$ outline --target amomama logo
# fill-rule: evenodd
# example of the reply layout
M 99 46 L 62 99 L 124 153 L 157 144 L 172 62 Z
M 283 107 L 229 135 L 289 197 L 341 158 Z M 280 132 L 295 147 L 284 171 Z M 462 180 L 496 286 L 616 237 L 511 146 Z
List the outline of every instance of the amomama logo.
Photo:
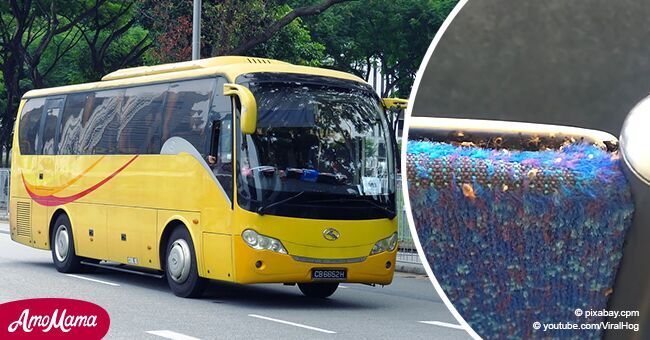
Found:
M 36 328 L 41 328 L 43 332 L 47 333 L 53 328 L 61 330 L 63 332 L 68 333 L 72 328 L 83 327 L 97 327 L 97 315 L 66 315 L 67 309 L 63 309 L 63 310 L 59 317 L 59 309 L 55 309 L 52 315 L 30 315 L 30 309 L 24 309 L 19 319 L 10 324 L 7 330 L 12 333 L 20 328 L 27 333 L 32 332 Z
M 47 298 L 29 299 L 0 304 L 0 339 L 18 338 L 23 339 L 101 339 L 108 331 L 110 324 L 109 314 L 102 307 L 89 302 L 71 299 Z

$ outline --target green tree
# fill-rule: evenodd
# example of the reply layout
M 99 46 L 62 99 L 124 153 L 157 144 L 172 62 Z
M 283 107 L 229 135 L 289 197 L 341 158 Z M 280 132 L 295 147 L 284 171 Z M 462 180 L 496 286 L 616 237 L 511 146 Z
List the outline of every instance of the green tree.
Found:
M 80 54 L 81 60 L 88 61 L 80 65 L 90 79 L 98 79 L 110 71 L 133 65 L 139 61 L 143 55 L 153 44 L 148 31 L 139 25 L 140 13 L 140 0 L 113 0 L 107 2 L 100 10 L 93 12 L 91 16 L 84 21 L 75 26 L 81 33 L 85 43 L 83 47 L 84 53 Z
M 325 45 L 327 57 L 326 64 L 334 68 L 355 74 L 367 80 L 370 78 L 373 66 L 377 66 L 387 80 L 382 92 L 383 96 L 395 95 L 408 96 L 417 71 L 429 45 L 446 17 L 456 4 L 458 0 L 368 0 L 348 3 L 334 8 L 318 17 L 306 19 L 305 22 L 310 26 L 313 39 Z
M 97 0 L 87 3 L 83 1 L 67 3 L 62 5 L 54 0 L 9 0 L 0 3 L 0 58 L 2 62 L 3 85 L 5 106 L 0 119 L 0 141 L 6 150 L 10 150 L 16 111 L 21 95 L 27 89 L 31 87 L 41 87 L 45 85 L 44 78 L 54 69 L 63 56 L 75 46 L 79 38 L 73 27 L 86 18 L 107 0 Z
M 281 58 L 290 61 L 308 64 L 318 64 L 322 58 L 324 49 L 323 45 L 313 41 L 302 19 L 307 17 L 321 15 L 332 6 L 352 0 L 320 0 L 297 6 L 289 6 L 286 1 L 272 0 L 252 0 L 245 3 L 233 0 L 208 0 L 203 2 L 202 29 L 202 56 L 237 55 L 252 55 Z M 156 50 L 151 54 L 156 62 L 170 62 L 188 60 L 191 54 L 191 23 L 192 1 L 148 0 L 144 4 L 146 23 L 155 33 Z
M 325 56 L 325 46 L 322 44 L 313 40 L 308 29 L 304 23 L 302 18 L 296 18 L 281 29 L 268 40 L 258 44 L 245 53 L 246 55 L 270 58 L 281 60 L 301 65 L 305 65 L 316 66 L 320 65 Z M 291 7 L 285 4 L 273 7 L 269 12 L 262 7 L 258 8 L 257 19 L 261 22 L 280 20 L 292 11 Z M 206 43 L 210 48 L 209 55 L 230 54 L 233 49 L 232 46 L 236 46 L 243 41 L 247 39 L 247 36 L 227 35 L 224 36 L 236 39 L 236 41 L 229 42 L 228 46 L 222 47 L 220 51 L 212 54 L 214 44 L 219 42 L 215 39 L 211 39 L 206 36 Z M 219 37 L 218 31 L 213 34 L 208 34 L 208 36 Z M 247 10 L 243 15 L 251 16 L 251 11 Z M 211 27 L 219 27 L 218 22 L 213 25 L 207 25 Z M 248 36 L 256 33 L 250 32 Z
M 139 0 L 83 0 L 63 2 L 52 0 L 8 0 L 0 4 L 0 53 L 2 81 L 0 107 L 0 143 L 8 151 L 11 147 L 13 128 L 20 97 L 30 89 L 96 80 L 107 71 L 133 64 L 139 64 L 141 56 L 151 46 L 147 31 L 138 25 Z

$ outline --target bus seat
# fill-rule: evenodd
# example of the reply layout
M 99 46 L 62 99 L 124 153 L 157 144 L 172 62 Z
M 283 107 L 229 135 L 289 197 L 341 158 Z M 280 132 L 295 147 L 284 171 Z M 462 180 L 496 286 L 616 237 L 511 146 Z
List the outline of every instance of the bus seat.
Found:
M 478 334 L 498 338 L 564 337 L 595 338 L 602 336 L 601 330 L 577 330 L 533 331 L 533 322 L 550 323 L 565 322 L 584 323 L 585 319 L 574 315 L 575 309 L 592 310 L 606 310 L 622 255 L 625 235 L 632 222 L 634 206 L 630 190 L 616 148 L 571 140 L 553 145 L 545 145 L 536 140 L 531 143 L 504 146 L 489 144 L 500 139 L 493 135 L 490 140 L 480 141 L 454 140 L 443 142 L 424 139 L 409 141 L 407 147 L 407 172 L 410 203 L 416 230 L 429 264 L 446 294 L 458 311 Z M 594 317 L 589 323 L 605 321 L 604 317 Z

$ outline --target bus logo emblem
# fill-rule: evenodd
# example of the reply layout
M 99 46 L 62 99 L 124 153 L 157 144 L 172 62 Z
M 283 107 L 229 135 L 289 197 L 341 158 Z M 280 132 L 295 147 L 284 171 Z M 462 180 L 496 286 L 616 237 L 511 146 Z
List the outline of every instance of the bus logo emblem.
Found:
M 333 228 L 328 228 L 323 231 L 323 235 L 326 240 L 333 241 L 337 240 L 340 236 L 340 232 L 337 230 Z

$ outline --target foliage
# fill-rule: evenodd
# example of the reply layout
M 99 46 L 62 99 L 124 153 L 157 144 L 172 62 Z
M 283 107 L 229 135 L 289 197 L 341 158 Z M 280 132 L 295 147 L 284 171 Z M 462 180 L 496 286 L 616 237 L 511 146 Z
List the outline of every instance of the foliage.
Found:
M 275 25 L 297 8 L 304 8 L 299 3 L 295 8 L 276 0 L 248 0 L 244 7 L 239 0 L 204 0 L 202 10 L 202 47 L 202 56 L 206 57 L 233 54 L 241 46 L 268 32 Z M 156 37 L 157 48 L 152 51 L 152 60 L 159 62 L 173 62 L 191 59 L 192 1 L 156 0 L 148 0 L 143 7 L 146 14 L 147 22 Z M 267 40 L 263 41 L 251 48 L 244 51 L 246 55 L 274 58 L 305 65 L 319 65 L 324 56 L 324 45 L 313 40 L 308 29 L 299 17 L 283 26 Z M 338 2 L 350 0 L 335 0 Z
M 321 42 L 325 45 L 328 58 L 327 65 L 344 71 L 353 73 L 367 80 L 370 76 L 370 70 L 373 65 L 378 65 L 383 75 L 389 79 L 382 94 L 386 96 L 392 94 L 404 97 L 408 96 L 418 68 L 425 53 L 437 31 L 446 17 L 456 4 L 458 0 L 369 0 L 349 3 L 333 8 L 319 16 L 306 20 L 311 27 L 314 40 Z
M 270 40 L 251 50 L 250 55 L 255 56 L 277 59 L 301 65 L 316 66 L 320 66 L 325 57 L 325 47 L 322 43 L 313 40 L 308 29 L 303 20 L 299 18 L 290 23 L 281 30 Z M 277 20 L 288 13 L 292 9 L 287 4 L 275 9 L 273 17 Z
M 184 0 L 180 1 L 172 0 L 143 0 L 142 7 L 142 17 L 143 25 L 149 28 L 154 37 L 155 47 L 145 58 L 149 64 L 153 64 L 189 60 L 191 56 L 192 7 L 192 1 Z M 208 15 L 203 14 L 204 18 Z
M 92 3 L 84 1 L 80 1 L 61 5 L 53 0 L 9 0 L 0 3 L 0 58 L 3 62 L 0 67 L 3 77 L 3 92 L 6 105 L 0 117 L 0 141 L 5 148 L 9 150 L 12 138 L 15 115 L 19 100 L 23 92 L 31 87 L 45 87 L 45 77 L 54 70 L 59 61 L 79 42 L 78 31 L 74 28 L 108 0 L 96 0 Z

